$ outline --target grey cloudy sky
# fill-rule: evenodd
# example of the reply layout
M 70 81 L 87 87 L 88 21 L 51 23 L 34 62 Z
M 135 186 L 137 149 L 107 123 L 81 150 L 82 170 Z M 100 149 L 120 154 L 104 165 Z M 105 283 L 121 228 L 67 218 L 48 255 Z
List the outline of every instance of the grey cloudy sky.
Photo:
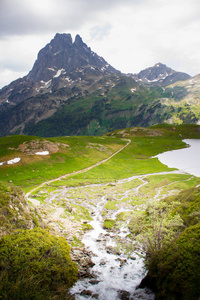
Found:
M 195 75 L 200 73 L 200 1 L 195 0 L 83 0 L 0 0 L 0 88 L 14 80 L 27 74 L 32 67 L 39 50 L 51 40 L 57 32 L 62 33 L 71 33 L 73 37 L 78 34 L 82 37 L 84 42 L 94 51 L 114 67 L 125 73 L 136 73 L 159 62 L 165 63 L 173 69 Z

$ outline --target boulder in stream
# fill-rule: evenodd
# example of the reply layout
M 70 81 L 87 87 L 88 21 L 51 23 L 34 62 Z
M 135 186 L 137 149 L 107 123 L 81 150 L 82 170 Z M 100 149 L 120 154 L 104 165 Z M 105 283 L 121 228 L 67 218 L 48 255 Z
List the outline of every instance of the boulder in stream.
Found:
M 129 300 L 130 298 L 130 293 L 129 292 L 124 290 L 120 290 L 118 293 L 118 297 L 119 296 L 121 300 Z

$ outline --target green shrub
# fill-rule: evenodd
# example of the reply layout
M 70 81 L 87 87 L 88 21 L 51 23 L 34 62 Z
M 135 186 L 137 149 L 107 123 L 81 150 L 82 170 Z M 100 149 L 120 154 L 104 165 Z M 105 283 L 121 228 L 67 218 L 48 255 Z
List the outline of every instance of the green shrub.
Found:
M 108 229 L 112 229 L 115 225 L 115 220 L 109 219 L 105 219 L 103 224 L 103 228 Z
M 4 236 L 0 241 L 0 285 L 1 289 L 0 294 L 0 299 L 13 299 L 17 300 L 24 299 L 36 299 L 40 300 L 47 299 L 66 299 L 67 290 L 75 283 L 77 276 L 77 269 L 76 264 L 70 259 L 70 247 L 63 237 L 57 237 L 49 234 L 48 230 L 36 228 L 31 230 L 21 230 L 9 235 Z
M 199 299 L 200 295 L 200 278 L 199 274 L 200 258 L 200 224 L 197 224 L 188 228 L 182 233 L 178 239 L 173 242 L 170 246 L 162 249 L 160 251 L 154 252 L 149 261 L 148 270 L 149 268 L 149 276 L 155 281 L 158 293 L 156 299 L 169 300 L 195 300 Z

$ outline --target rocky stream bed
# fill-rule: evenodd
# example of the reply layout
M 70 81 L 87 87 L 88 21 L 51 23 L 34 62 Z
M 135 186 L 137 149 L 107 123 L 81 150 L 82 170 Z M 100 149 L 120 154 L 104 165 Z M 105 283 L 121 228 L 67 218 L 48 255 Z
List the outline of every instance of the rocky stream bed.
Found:
M 125 299 L 139 299 L 154 300 L 154 294 L 148 289 L 138 289 L 139 284 L 146 274 L 146 270 L 144 264 L 144 254 L 139 246 L 135 244 L 134 240 L 129 237 L 130 232 L 128 228 L 129 218 L 120 222 L 120 226 L 108 229 L 104 225 L 105 219 L 115 221 L 121 213 L 144 210 L 149 201 L 157 201 L 166 196 L 164 189 L 171 184 L 154 189 L 153 194 L 143 195 L 142 188 L 149 183 L 148 177 L 157 175 L 162 176 L 168 174 L 177 174 L 181 172 L 173 171 L 129 177 L 125 179 L 103 184 L 89 184 L 85 186 L 75 187 L 60 186 L 60 188 L 48 193 L 48 187 L 44 187 L 35 197 L 43 195 L 45 204 L 39 204 L 39 201 L 33 199 L 33 203 L 37 205 L 38 211 L 43 215 L 43 219 L 54 233 L 64 236 L 73 247 L 71 253 L 72 258 L 77 264 L 79 268 L 79 279 L 75 286 L 71 288 L 71 295 L 75 300 L 88 299 L 112 300 Z M 177 191 L 169 188 L 167 195 L 177 193 Z M 80 241 L 83 243 L 78 242 L 75 246 L 75 241 Z M 134 203 L 133 199 L 139 199 Z M 84 228 L 91 229 L 85 231 Z

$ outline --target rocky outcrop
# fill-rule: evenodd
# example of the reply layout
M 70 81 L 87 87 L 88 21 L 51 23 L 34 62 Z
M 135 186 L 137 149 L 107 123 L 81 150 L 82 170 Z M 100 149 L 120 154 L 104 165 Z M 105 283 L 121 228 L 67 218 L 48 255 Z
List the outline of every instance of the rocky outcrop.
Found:
M 47 140 L 40 140 L 36 139 L 29 142 L 24 142 L 24 143 L 19 145 L 17 149 L 11 148 L 8 149 L 13 150 L 18 150 L 27 154 L 35 154 L 38 152 L 48 151 L 50 153 L 55 153 L 59 151 L 59 147 L 65 147 L 63 148 L 70 147 L 66 144 L 60 143 L 54 143 Z

